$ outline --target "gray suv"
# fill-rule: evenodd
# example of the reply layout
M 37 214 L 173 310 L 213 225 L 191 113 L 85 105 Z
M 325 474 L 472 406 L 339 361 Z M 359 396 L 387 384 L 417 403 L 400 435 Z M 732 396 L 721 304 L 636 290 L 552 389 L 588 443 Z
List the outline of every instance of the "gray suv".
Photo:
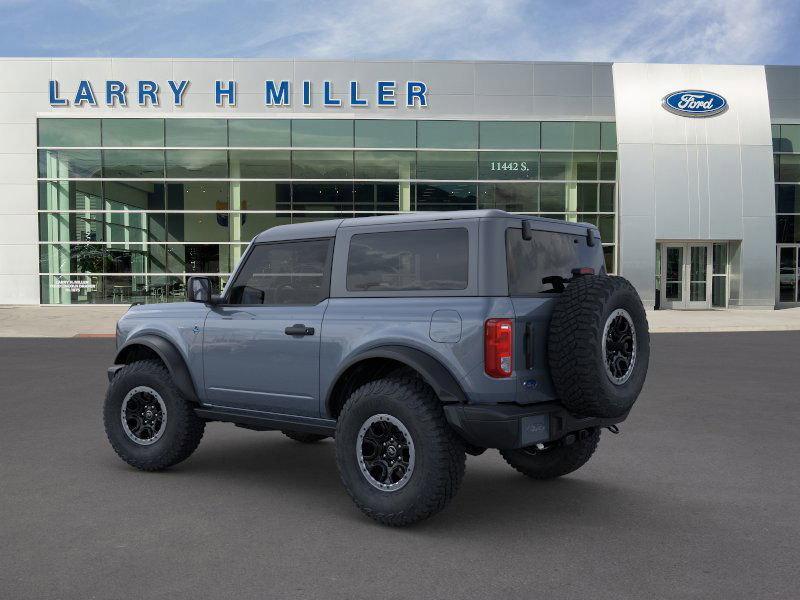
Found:
M 358 218 L 279 226 L 261 233 L 251 242 L 223 291 L 215 295 L 208 277 L 191 277 L 187 283 L 187 302 L 132 306 L 117 325 L 117 350 L 104 407 L 105 428 L 111 445 L 122 459 L 141 470 L 158 471 L 186 459 L 198 446 L 208 421 L 221 421 L 260 431 L 279 430 L 297 442 L 313 443 L 333 436 L 342 483 L 359 509 L 383 524 L 405 526 L 442 510 L 457 491 L 465 470 L 465 456 L 495 448 L 514 469 L 537 480 L 562 476 L 584 465 L 596 449 L 602 428 L 613 430 L 627 416 L 644 383 L 649 359 L 649 334 L 644 308 L 635 290 L 625 279 L 606 275 L 599 233 L 592 225 L 513 215 L 496 209 Z

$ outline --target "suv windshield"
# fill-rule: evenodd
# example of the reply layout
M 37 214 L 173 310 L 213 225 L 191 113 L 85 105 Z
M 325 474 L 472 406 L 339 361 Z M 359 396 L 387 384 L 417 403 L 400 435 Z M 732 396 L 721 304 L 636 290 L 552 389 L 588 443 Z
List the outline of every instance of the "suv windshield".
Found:
M 548 231 L 532 230 L 532 240 L 523 240 L 520 228 L 507 228 L 506 233 L 506 246 L 509 295 L 528 296 L 562 291 L 564 282 L 572 278 L 572 269 L 591 267 L 597 274 L 604 272 L 604 266 L 602 249 L 598 239 L 593 247 L 588 247 L 586 235 L 567 234 Z

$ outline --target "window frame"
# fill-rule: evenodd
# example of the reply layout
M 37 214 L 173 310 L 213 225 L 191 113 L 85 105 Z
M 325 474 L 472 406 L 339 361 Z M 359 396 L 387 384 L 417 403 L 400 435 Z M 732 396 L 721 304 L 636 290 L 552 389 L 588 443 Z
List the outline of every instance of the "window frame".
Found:
M 259 307 L 272 309 L 286 307 L 308 307 L 317 306 L 321 303 L 331 298 L 331 274 L 333 262 L 335 237 L 314 237 L 312 238 L 303 238 L 251 243 L 243 254 L 236 268 L 230 275 L 221 295 L 221 302 L 214 306 L 237 307 Z M 235 304 L 230 302 L 230 297 L 236 282 L 239 278 L 246 263 L 258 247 L 308 242 L 319 242 L 328 241 L 328 250 L 323 271 L 323 280 L 322 289 L 326 292 L 324 297 L 314 304 Z
M 330 298 L 369 298 L 448 297 L 469 297 L 478 295 L 478 245 L 479 223 L 477 218 L 427 222 L 411 221 L 377 225 L 361 225 L 340 227 L 337 231 L 334 249 L 333 270 L 330 292 Z M 356 235 L 371 233 L 390 233 L 420 231 L 445 229 L 448 228 L 467 229 L 468 251 L 467 286 L 460 290 L 418 290 L 384 291 L 349 291 L 346 286 L 347 266 L 349 257 L 351 238 Z

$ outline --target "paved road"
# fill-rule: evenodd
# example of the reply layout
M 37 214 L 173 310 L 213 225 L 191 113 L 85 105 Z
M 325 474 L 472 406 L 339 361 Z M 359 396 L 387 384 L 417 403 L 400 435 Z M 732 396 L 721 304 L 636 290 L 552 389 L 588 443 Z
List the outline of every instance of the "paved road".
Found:
M 651 372 L 645 392 L 619 437 L 604 433 L 597 456 L 581 471 L 553 483 L 532 482 L 510 470 L 494 451 L 468 459 L 464 486 L 448 510 L 430 521 L 405 530 L 382 528 L 361 516 L 339 485 L 331 442 L 302 446 L 276 433 L 258 433 L 213 423 L 195 456 L 167 473 L 140 474 L 117 459 L 103 437 L 100 410 L 112 340 L 0 340 L 0 596 L 4 598 L 340 598 L 415 599 L 612 598 L 796 598 L 800 557 L 800 439 L 799 332 L 778 333 L 654 335 Z

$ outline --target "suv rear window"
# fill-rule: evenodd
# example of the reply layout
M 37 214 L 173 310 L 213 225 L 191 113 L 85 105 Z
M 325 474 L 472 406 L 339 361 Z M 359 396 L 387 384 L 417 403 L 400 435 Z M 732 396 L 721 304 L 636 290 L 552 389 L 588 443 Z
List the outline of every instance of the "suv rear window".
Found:
M 593 247 L 587 246 L 586 236 L 535 230 L 532 231 L 533 240 L 523 240 L 520 229 L 508 228 L 506 232 L 506 246 L 509 295 L 527 296 L 560 291 L 558 283 L 552 280 L 544 281 L 550 277 L 559 277 L 566 281 L 572 277 L 572 268 L 592 267 L 598 275 L 604 268 L 602 248 L 598 239 Z
M 465 290 L 468 282 L 468 253 L 469 248 L 468 233 L 465 228 L 440 228 L 438 229 L 357 234 L 351 238 L 348 259 L 346 285 L 348 291 L 409 291 L 432 290 Z

